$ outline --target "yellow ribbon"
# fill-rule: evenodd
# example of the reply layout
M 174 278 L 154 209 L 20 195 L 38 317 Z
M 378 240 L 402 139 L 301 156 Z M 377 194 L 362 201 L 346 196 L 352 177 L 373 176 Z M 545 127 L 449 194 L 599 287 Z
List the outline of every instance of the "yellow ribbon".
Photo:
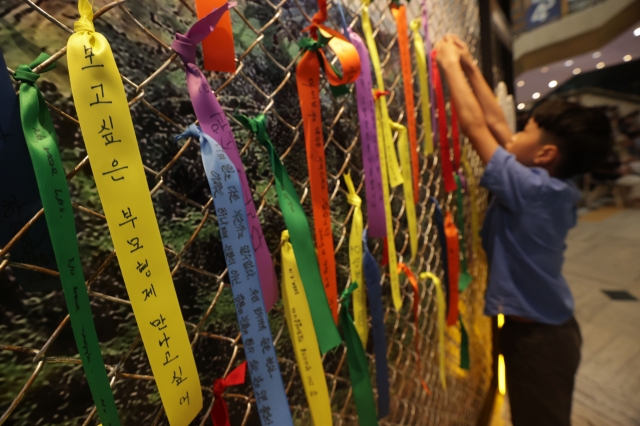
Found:
M 368 337 L 367 297 L 364 283 L 362 238 L 363 228 L 363 216 L 361 208 L 362 201 L 356 192 L 350 173 L 345 173 L 344 179 L 348 189 L 347 202 L 354 207 L 354 209 L 349 239 L 349 252 L 350 272 L 351 282 L 356 282 L 359 286 L 352 292 L 352 297 L 355 327 L 364 348 L 366 348 Z
M 380 152 L 380 157 L 385 156 L 389 180 L 392 189 L 403 183 L 403 178 L 399 170 L 399 166 L 394 147 L 387 102 L 385 96 L 380 96 L 377 100 L 381 108 L 377 109 L 376 119 L 381 122 L 382 132 L 378 134 L 378 138 L 383 140 L 383 148 Z M 378 90 L 384 91 L 384 83 L 379 56 L 372 30 L 368 7 L 370 0 L 363 0 L 363 8 L 361 18 L 363 31 L 377 82 Z
M 446 327 L 445 322 L 445 310 L 446 310 L 444 293 L 442 289 L 441 280 L 434 274 L 430 272 L 424 272 L 420 274 L 420 279 L 424 279 L 428 278 L 432 280 L 436 289 L 437 309 L 438 331 L 438 342 L 439 364 L 439 374 L 443 389 L 446 390 L 445 350 L 444 333 Z
M 397 262 L 393 221 L 390 201 L 389 186 L 389 179 L 387 171 L 387 163 L 384 155 L 380 155 L 380 167 L 382 180 L 383 194 L 383 201 L 385 212 L 387 247 L 387 251 L 389 266 L 389 273 L 394 307 L 398 312 L 402 306 L 402 299 L 400 291 L 399 275 L 397 271 Z M 378 145 L 380 153 L 384 152 L 384 144 L 382 136 L 382 121 L 376 118 L 376 126 L 378 138 Z M 375 102 L 377 116 L 380 114 L 383 97 L 379 97 Z M 392 128 L 388 125 L 390 132 Z
M 155 215 L 122 81 L 108 41 L 94 29 L 92 7 L 87 0 L 79 0 L 80 19 L 74 24 L 75 32 L 68 41 L 67 52 L 72 92 L 80 124 L 96 183 L 124 280 L 155 380 L 168 418 L 171 425 L 188 425 L 202 409 L 202 396 L 199 378 L 185 325 L 176 294 Z
M 422 25 L 422 18 L 416 18 L 409 24 L 414 36 L 414 47 L 417 65 L 418 65 L 418 72 L 420 88 L 421 107 L 424 132 L 424 156 L 434 152 L 432 129 L 430 103 L 430 91 L 428 83 L 427 59 L 426 58 L 424 43 L 419 30 Z
M 409 151 L 410 147 L 407 135 L 407 128 L 399 123 L 391 122 L 391 127 L 398 132 L 398 142 L 401 168 L 404 180 L 403 185 L 403 190 L 405 201 L 411 252 L 411 262 L 417 254 L 418 245 L 416 211 L 414 197 L 411 169 L 411 159 Z
M 480 229 L 479 215 L 477 203 L 478 203 L 477 194 L 477 188 L 473 172 L 467 159 L 468 151 L 468 145 L 464 145 L 462 150 L 461 161 L 466 178 L 467 184 L 467 190 L 470 195 L 472 242 L 474 254 L 475 254 L 476 258 L 481 258 L 484 254 L 479 233 Z
M 313 324 L 306 294 L 301 280 L 292 245 L 289 241 L 289 231 L 283 230 L 281 237 L 282 243 L 281 252 L 282 276 L 282 294 L 287 324 L 307 400 L 314 425 L 332 425 L 332 415 L 327 385 L 315 330 Z

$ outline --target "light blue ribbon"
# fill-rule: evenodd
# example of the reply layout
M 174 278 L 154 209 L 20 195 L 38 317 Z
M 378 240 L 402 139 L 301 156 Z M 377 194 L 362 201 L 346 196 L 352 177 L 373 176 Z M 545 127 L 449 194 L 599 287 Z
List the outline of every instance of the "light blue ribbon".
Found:
M 213 198 L 219 228 L 239 325 L 242 336 L 248 368 L 262 425 L 293 426 L 292 418 L 284 388 L 261 289 L 249 225 L 246 212 L 241 182 L 236 168 L 219 143 L 193 124 L 175 140 L 191 137 L 199 139 L 203 163 Z

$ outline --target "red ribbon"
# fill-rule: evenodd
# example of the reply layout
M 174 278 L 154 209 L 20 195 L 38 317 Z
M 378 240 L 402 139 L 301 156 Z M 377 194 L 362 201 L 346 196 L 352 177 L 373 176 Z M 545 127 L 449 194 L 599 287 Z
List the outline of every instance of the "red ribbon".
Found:
M 243 384 L 245 381 L 247 362 L 245 361 L 238 366 L 223 379 L 216 379 L 213 386 L 213 391 L 215 399 L 211 414 L 211 418 L 214 426 L 231 426 L 228 414 L 228 408 L 226 402 L 222 396 L 227 387 Z
M 413 289 L 414 294 L 412 310 L 413 310 L 415 333 L 414 337 L 416 360 L 416 374 L 418 377 L 424 390 L 430 395 L 432 394 L 422 377 L 421 370 L 421 362 L 419 346 L 420 341 L 419 330 L 419 314 L 418 310 L 420 305 L 420 296 L 418 282 L 417 278 L 406 264 L 400 262 L 397 269 L 399 273 L 404 272 L 410 283 Z
M 381 264 L 382 266 L 386 266 L 389 264 L 388 251 L 388 246 L 387 237 L 384 237 L 383 240 L 383 251 L 382 255 Z
M 453 175 L 453 167 L 451 161 L 449 142 L 447 136 L 447 121 L 444 94 L 438 66 L 436 59 L 437 51 L 434 49 L 431 53 L 433 83 L 435 91 L 438 114 L 441 160 L 445 191 L 450 192 L 456 190 L 457 188 Z M 457 135 L 457 124 L 455 130 Z
M 447 248 L 448 274 L 449 281 L 448 286 L 448 308 L 447 325 L 450 326 L 456 324 L 458 317 L 458 286 L 460 265 L 458 231 L 454 222 L 453 217 L 450 212 L 446 212 L 444 222 Z
M 382 96 L 388 96 L 390 93 L 391 92 L 387 90 L 383 91 L 384 90 L 375 89 L 373 93 L 374 97 L 375 100 L 379 99 Z
M 457 112 L 452 99 L 451 102 L 451 116 L 452 138 L 452 143 L 453 147 L 454 159 L 453 166 L 455 171 L 459 170 L 461 165 L 460 160 L 461 153 L 458 120 Z

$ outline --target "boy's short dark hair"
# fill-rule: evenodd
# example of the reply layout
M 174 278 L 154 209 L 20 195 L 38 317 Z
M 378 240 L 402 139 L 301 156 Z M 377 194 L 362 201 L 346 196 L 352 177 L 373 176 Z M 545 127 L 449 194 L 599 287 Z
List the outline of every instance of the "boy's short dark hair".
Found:
M 551 143 L 557 146 L 560 153 L 560 161 L 554 173 L 555 178 L 569 178 L 576 175 L 587 173 L 598 167 L 600 163 L 607 158 L 612 149 L 612 130 L 609 120 L 603 112 L 594 108 L 589 108 L 576 103 L 562 100 L 550 100 L 543 103 L 534 110 L 533 118 L 537 124 L 549 137 L 547 142 Z

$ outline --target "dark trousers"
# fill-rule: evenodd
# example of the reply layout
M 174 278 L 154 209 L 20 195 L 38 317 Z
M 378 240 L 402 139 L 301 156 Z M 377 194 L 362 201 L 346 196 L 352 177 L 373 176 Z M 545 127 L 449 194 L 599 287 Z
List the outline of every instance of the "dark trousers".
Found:
M 507 318 L 500 332 L 500 348 L 505 360 L 507 388 L 513 426 L 570 426 L 571 407 L 575 376 L 580 360 L 580 352 L 582 340 L 578 324 L 573 317 L 563 325 L 552 325 L 536 323 L 526 323 Z

